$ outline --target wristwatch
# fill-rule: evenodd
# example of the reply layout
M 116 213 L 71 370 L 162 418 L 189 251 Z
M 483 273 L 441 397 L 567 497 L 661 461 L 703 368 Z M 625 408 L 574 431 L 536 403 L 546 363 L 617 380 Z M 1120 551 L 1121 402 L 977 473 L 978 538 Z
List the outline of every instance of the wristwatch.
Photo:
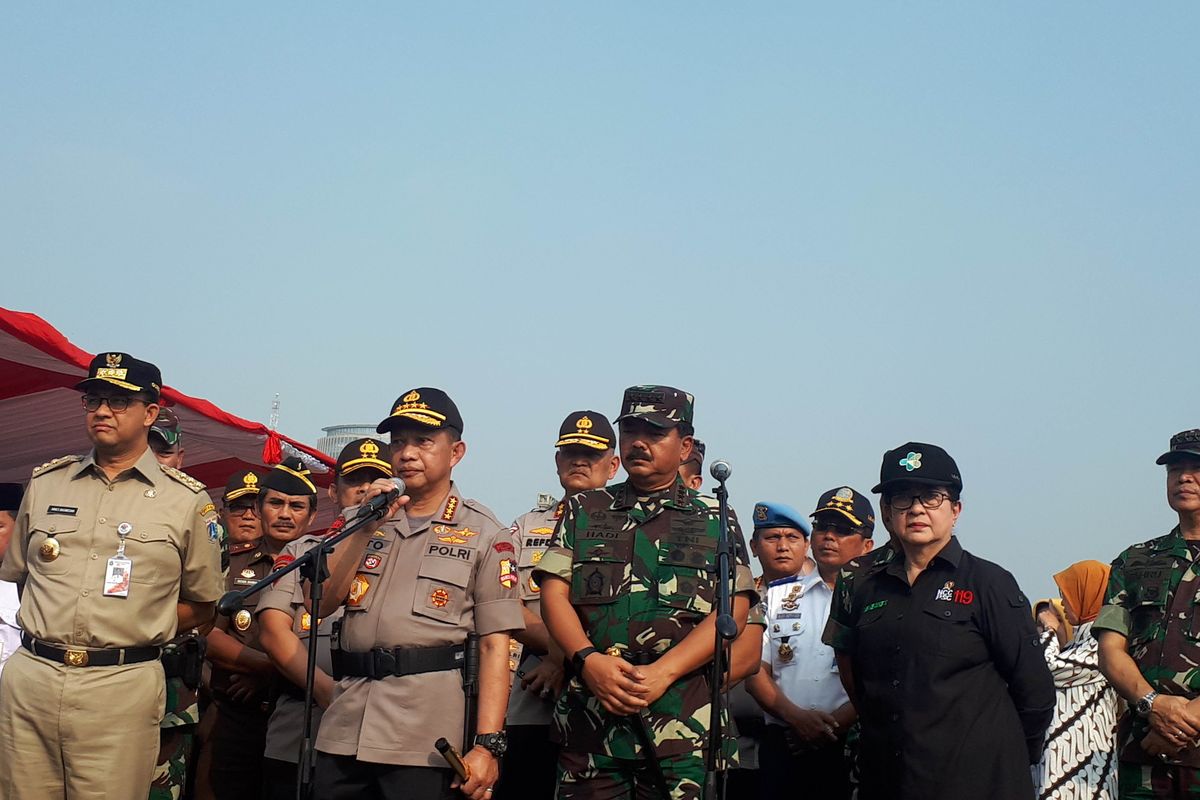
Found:
M 477 734 L 474 739 L 474 745 L 481 747 L 489 751 L 492 755 L 498 759 L 503 757 L 507 750 L 507 734 L 503 731 L 489 733 Z
M 584 663 L 587 657 L 595 653 L 599 652 L 598 648 L 592 646 L 588 646 L 580 649 L 572 656 L 571 663 L 574 671 L 576 675 L 582 678 Z
M 1134 705 L 1135 712 L 1144 719 L 1150 715 L 1154 701 L 1158 695 L 1157 691 L 1152 690 L 1137 701 Z

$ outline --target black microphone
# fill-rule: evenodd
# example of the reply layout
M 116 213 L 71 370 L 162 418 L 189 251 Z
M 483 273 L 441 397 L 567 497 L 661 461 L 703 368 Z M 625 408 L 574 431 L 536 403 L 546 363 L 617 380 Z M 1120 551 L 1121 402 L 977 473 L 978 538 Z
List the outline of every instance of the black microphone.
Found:
M 367 502 L 361 505 L 355 516 L 356 520 L 369 516 L 382 517 L 388 506 L 403 494 L 406 488 L 402 479 L 393 476 L 392 481 L 395 488 L 377 495 Z
M 732 469 L 728 462 L 721 460 L 717 460 L 710 465 L 710 473 L 713 478 L 720 482 L 728 480 L 732 473 Z

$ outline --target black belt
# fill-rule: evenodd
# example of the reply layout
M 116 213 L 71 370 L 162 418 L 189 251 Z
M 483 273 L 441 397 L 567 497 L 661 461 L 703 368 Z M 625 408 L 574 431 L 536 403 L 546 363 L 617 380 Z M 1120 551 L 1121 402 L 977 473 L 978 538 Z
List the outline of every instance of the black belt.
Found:
M 464 664 L 464 645 L 421 648 L 375 648 L 366 653 L 350 652 L 334 649 L 332 654 L 334 678 L 346 677 L 365 677 L 376 680 L 388 677 L 461 669 Z
M 24 632 L 21 639 L 23 647 L 40 657 L 73 667 L 128 665 L 159 659 L 162 647 L 156 646 L 114 649 L 91 649 L 62 647 L 35 639 Z

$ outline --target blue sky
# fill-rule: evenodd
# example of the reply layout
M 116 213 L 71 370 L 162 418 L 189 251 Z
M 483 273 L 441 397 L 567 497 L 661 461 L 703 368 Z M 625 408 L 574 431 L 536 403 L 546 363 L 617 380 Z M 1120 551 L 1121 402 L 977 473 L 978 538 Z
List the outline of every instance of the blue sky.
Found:
M 264 420 L 278 391 L 284 432 L 311 442 L 327 424 L 379 420 L 397 395 L 418 384 L 445 387 L 463 409 L 469 453 L 457 476 L 464 489 L 510 519 L 555 485 L 551 445 L 563 415 L 584 406 L 614 414 L 625 385 L 660 381 L 695 393 L 698 433 L 736 470 L 729 488 L 744 517 L 756 499 L 780 499 L 807 510 L 825 488 L 873 486 L 882 452 L 912 438 L 943 444 L 958 460 L 964 476 L 963 545 L 1012 569 L 1031 596 L 1048 593 L 1051 573 L 1082 557 L 1109 560 L 1126 544 L 1165 532 L 1173 522 L 1155 459 L 1173 432 L 1198 425 L 1194 354 L 1200 120 L 1195 5 L 1054 4 L 656 5 L 477 4 L 316 9 L 286 4 L 164 6 L 148 4 L 10 6 L 0 30 L 0 253 L 5 269 L 3 306 L 39 313 L 85 349 L 123 349 L 161 364 L 166 381 L 245 416 Z

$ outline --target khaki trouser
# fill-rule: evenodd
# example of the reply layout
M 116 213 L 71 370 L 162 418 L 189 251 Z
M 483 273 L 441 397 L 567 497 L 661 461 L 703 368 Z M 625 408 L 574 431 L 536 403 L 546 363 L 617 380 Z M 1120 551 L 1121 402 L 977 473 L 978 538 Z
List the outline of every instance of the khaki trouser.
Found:
M 35 656 L 22 648 L 6 662 L 0 689 L 0 800 L 44 800 L 49 797 L 75 800 L 147 800 L 159 746 L 159 725 L 165 704 L 164 674 L 158 660 L 127 666 L 70 668 Z

